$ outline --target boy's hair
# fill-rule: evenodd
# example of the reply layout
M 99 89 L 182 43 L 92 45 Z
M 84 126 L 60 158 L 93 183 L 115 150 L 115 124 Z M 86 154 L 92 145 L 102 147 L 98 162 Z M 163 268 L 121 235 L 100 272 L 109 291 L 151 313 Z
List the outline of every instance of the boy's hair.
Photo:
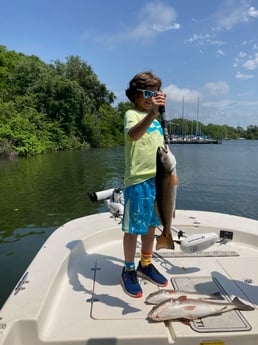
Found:
M 159 91 L 160 89 L 162 84 L 161 79 L 149 71 L 145 71 L 139 73 L 135 75 L 129 83 L 129 87 L 125 90 L 126 95 L 130 101 L 134 103 L 137 95 L 140 92 L 136 90 L 139 89 L 147 89 L 151 87 L 157 87 Z

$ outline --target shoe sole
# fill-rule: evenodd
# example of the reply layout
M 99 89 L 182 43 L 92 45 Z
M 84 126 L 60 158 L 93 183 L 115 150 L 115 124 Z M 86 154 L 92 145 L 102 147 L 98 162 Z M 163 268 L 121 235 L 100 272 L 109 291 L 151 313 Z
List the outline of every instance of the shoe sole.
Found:
M 140 279 L 141 278 L 148 280 L 155 285 L 159 286 L 160 287 L 166 287 L 168 284 L 168 280 L 167 282 L 162 284 L 155 281 L 151 279 L 151 278 L 140 271 L 137 270 L 136 273 L 137 271 L 137 275 Z
M 122 287 L 125 293 L 131 297 L 135 298 L 139 298 L 142 297 L 143 292 L 142 294 L 142 292 L 136 293 L 138 294 L 133 294 L 129 292 L 127 291 L 129 290 L 126 290 L 123 279 L 121 277 L 120 282 Z

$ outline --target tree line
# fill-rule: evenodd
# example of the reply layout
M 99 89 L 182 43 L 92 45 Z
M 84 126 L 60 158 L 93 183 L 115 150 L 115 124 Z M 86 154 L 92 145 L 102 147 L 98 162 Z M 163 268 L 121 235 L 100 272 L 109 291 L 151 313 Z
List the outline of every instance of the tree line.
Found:
M 52 63 L 46 63 L 42 61 L 35 55 L 28 56 L 24 54 L 9 50 L 4 46 L 0 45 L 0 158 L 8 158 L 19 156 L 35 155 L 49 151 L 79 149 L 94 147 L 102 147 L 123 145 L 123 120 L 125 111 L 132 106 L 130 102 L 121 102 L 114 106 L 116 97 L 114 93 L 107 89 L 106 85 L 100 82 L 90 65 L 83 61 L 77 56 L 69 56 L 64 63 L 58 60 Z M 258 139 L 258 130 L 257 126 L 249 126 L 246 132 L 240 128 L 234 129 L 230 127 L 211 124 L 207 126 L 201 125 L 202 129 L 210 135 L 225 133 L 229 136 L 235 137 L 239 136 L 251 139 Z M 184 130 L 187 130 L 188 122 L 184 120 Z
M 205 125 L 195 120 L 190 120 L 181 118 L 177 118 L 168 122 L 168 131 L 171 136 L 205 136 L 216 139 L 237 139 L 242 138 L 250 140 L 258 140 L 258 126 L 252 125 L 248 126 L 246 130 L 239 126 L 235 128 L 227 125 L 221 125 L 211 124 Z

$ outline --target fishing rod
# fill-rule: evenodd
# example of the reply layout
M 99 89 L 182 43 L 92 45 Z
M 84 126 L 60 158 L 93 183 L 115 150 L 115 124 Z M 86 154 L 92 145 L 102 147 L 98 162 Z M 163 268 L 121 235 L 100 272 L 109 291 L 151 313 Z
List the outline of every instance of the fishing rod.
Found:
M 167 144 L 169 142 L 168 137 L 168 122 L 166 112 L 165 106 L 160 106 L 159 109 L 161 121 L 161 125 L 163 130 L 165 144 Z

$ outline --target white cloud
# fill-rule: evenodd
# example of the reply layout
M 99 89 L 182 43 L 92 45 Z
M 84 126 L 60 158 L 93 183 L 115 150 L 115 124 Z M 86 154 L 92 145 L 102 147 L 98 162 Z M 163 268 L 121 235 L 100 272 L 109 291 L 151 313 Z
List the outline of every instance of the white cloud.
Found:
M 243 63 L 244 59 L 247 55 L 247 53 L 242 51 L 240 51 L 237 56 L 236 56 L 234 60 L 235 60 L 234 67 L 237 67 L 238 65 Z
M 242 67 L 247 70 L 252 71 L 257 69 L 258 67 L 258 53 L 254 53 L 256 54 L 253 56 L 247 56 L 247 53 L 240 51 L 240 52 L 236 58 L 234 60 L 233 68 L 234 66 L 236 68 L 241 66 Z M 239 72 L 236 74 L 236 78 L 239 79 L 250 79 L 254 78 L 254 75 L 250 74 L 247 74 Z
M 258 9 L 257 11 L 254 7 L 250 7 L 248 11 L 248 15 L 252 17 L 258 18 Z
M 239 72 L 237 72 L 236 77 L 238 79 L 250 79 L 254 78 L 254 76 L 250 74 L 246 74 Z
M 253 60 L 247 60 L 243 65 L 243 67 L 249 70 L 255 70 L 257 66 L 256 65 L 255 61 Z
M 136 24 L 135 28 L 131 28 L 130 31 L 124 33 L 124 36 L 131 38 L 138 39 L 142 39 L 155 37 L 158 33 L 167 31 L 172 30 L 177 30 L 181 28 L 181 25 L 178 23 L 176 23 L 176 19 L 177 15 L 175 11 L 172 7 L 156 2 L 158 3 L 147 3 L 145 7 L 142 8 L 139 15 L 139 24 Z
M 166 26 L 165 27 L 163 23 L 162 25 L 160 24 L 153 24 L 153 29 L 159 32 L 162 32 L 170 30 L 176 30 L 181 28 L 181 25 L 177 23 L 173 24 L 170 24 Z
M 253 59 L 249 59 L 245 62 L 243 63 L 243 67 L 249 70 L 255 70 L 258 66 L 258 53 L 256 53 L 254 58 Z
M 239 56 L 240 58 L 244 58 L 247 54 L 244 52 L 240 51 Z
M 223 45 L 224 43 L 223 41 L 219 40 L 216 39 L 216 35 L 214 34 L 193 34 L 189 39 L 185 40 L 185 44 L 186 43 L 192 44 L 196 46 L 213 45 Z
M 167 98 L 170 100 L 177 102 L 182 102 L 183 98 L 185 103 L 196 103 L 196 100 L 201 97 L 201 95 L 199 91 L 188 89 L 190 88 L 180 88 L 176 85 L 171 84 L 171 85 L 168 86 L 162 89 L 167 94 Z
M 217 56 L 224 56 L 225 55 L 223 50 L 222 49 L 218 49 L 217 52 Z
M 235 26 L 243 22 L 248 22 L 250 16 L 256 16 L 256 11 L 253 7 L 249 8 L 249 1 L 245 0 L 239 1 L 226 0 L 224 3 L 224 6 L 220 6 L 220 9 L 214 14 L 215 22 L 216 23 L 213 29 L 215 31 L 227 30 L 231 30 Z
M 204 87 L 203 88 L 205 91 L 214 96 L 223 95 L 227 94 L 229 90 L 229 87 L 227 83 L 222 81 L 218 81 L 220 82 L 210 82 L 206 83 Z
M 181 24 L 176 22 L 177 14 L 173 7 L 164 4 L 160 2 L 149 2 L 138 11 L 138 17 L 136 17 L 134 22 L 130 21 L 130 26 L 125 27 L 117 32 L 113 34 L 106 34 L 100 33 L 98 34 L 86 31 L 81 35 L 81 39 L 84 40 L 90 37 L 94 37 L 95 41 L 104 42 L 112 47 L 114 45 L 123 43 L 127 41 L 134 40 L 141 40 L 141 43 L 147 43 L 153 40 L 159 35 L 164 32 L 172 30 L 178 30 L 181 28 Z

